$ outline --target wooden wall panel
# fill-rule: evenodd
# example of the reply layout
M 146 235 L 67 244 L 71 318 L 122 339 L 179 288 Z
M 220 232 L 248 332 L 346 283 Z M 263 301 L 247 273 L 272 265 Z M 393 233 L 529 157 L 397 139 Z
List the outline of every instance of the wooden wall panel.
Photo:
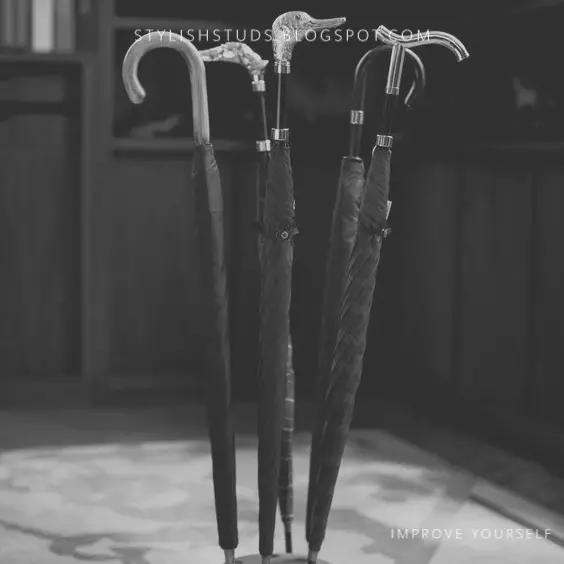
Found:
M 457 206 L 457 171 L 454 163 L 431 162 L 412 167 L 402 178 L 401 219 L 394 235 L 401 237 L 402 285 L 400 356 L 400 371 L 407 384 L 416 388 L 431 383 L 439 385 L 452 382 L 452 371 L 454 295 L 456 268 Z
M 494 170 L 494 189 L 493 236 L 494 268 L 492 282 L 495 294 L 494 313 L 490 326 L 483 328 L 492 335 L 495 342 L 494 354 L 490 357 L 492 374 L 491 379 L 493 399 L 513 408 L 519 408 L 524 400 L 526 392 L 526 381 L 530 374 L 531 332 L 530 320 L 532 261 L 533 176 L 530 165 L 512 159 L 499 161 Z
M 562 166 L 551 165 L 538 172 L 535 184 L 537 192 L 537 201 L 535 223 L 537 236 L 535 268 L 536 276 L 534 292 L 535 305 L 534 314 L 534 367 L 531 375 L 532 385 L 530 390 L 534 409 L 537 416 L 554 420 L 564 424 L 564 417 L 562 407 L 562 399 L 564 392 L 564 224 L 562 220 L 562 210 L 564 210 L 564 170 Z
M 456 358 L 455 365 L 457 389 L 467 395 L 491 395 L 492 377 L 495 381 L 496 375 L 493 370 L 496 342 L 490 330 L 495 320 L 495 291 L 493 281 L 493 275 L 495 266 L 494 245 L 494 189 L 493 164 L 473 159 L 461 165 L 460 184 L 460 216 L 458 254 L 458 279 L 456 297 L 457 309 L 455 354 Z
M 2 257 L 2 274 L 0 278 L 0 371 L 5 379 L 80 376 L 80 347 L 79 208 L 79 182 L 70 165 L 78 159 L 71 152 L 71 147 L 77 146 L 77 139 L 72 139 L 68 118 L 52 115 L 18 115 L 0 123 L 0 253 Z
M 98 196 L 99 214 L 95 221 L 98 240 L 97 252 L 103 255 L 98 261 L 105 268 L 104 303 L 106 359 L 104 371 L 110 379 L 114 375 L 135 378 L 146 374 L 159 375 L 193 373 L 199 369 L 199 281 L 194 210 L 193 187 L 191 177 L 192 160 L 185 158 L 157 156 L 143 159 L 122 157 L 115 160 L 111 176 L 101 188 L 103 194 Z M 229 160 L 218 157 L 228 217 L 232 189 Z M 226 220 L 226 241 L 231 246 L 231 220 Z

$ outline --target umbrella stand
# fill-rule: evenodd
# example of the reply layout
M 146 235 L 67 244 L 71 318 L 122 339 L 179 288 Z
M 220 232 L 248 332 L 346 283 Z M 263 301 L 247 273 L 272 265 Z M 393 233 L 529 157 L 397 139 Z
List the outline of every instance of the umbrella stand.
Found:
M 392 51 L 392 46 L 380 45 L 367 52 L 360 60 L 355 70 L 350 121 L 349 154 L 342 161 L 333 215 L 329 249 L 327 258 L 324 296 L 319 344 L 317 387 L 317 396 L 320 410 L 329 378 L 333 351 L 337 337 L 340 315 L 340 306 L 346 282 L 351 257 L 358 226 L 358 216 L 364 191 L 365 175 L 364 164 L 360 156 L 360 148 L 364 119 L 367 73 L 369 67 L 383 54 Z M 306 540 L 310 541 L 311 511 L 314 502 L 317 480 L 318 448 L 323 439 L 324 428 L 319 425 L 314 428 L 312 436 L 306 516 Z M 425 86 L 425 70 L 423 64 L 417 55 L 410 50 L 406 50 L 413 60 L 415 68 L 415 79 L 405 99 L 406 106 L 422 93 Z M 318 412 L 317 421 L 321 424 L 324 416 Z
M 126 91 L 132 102 L 141 103 L 145 97 L 145 92 L 138 79 L 137 72 L 140 60 L 148 52 L 160 47 L 172 48 L 182 55 L 189 68 L 192 94 L 192 106 L 195 146 L 193 164 L 194 191 L 196 203 L 196 219 L 198 223 L 198 246 L 202 279 L 202 300 L 205 310 L 203 317 L 206 340 L 207 386 L 207 419 L 211 448 L 215 506 L 219 543 L 225 554 L 226 564 L 234 564 L 238 537 L 235 456 L 235 443 L 231 409 L 230 348 L 228 326 L 228 304 L 223 224 L 223 204 L 220 178 L 213 147 L 210 143 L 209 118 L 205 66 L 197 49 L 182 36 L 172 33 L 161 35 L 148 33 L 134 42 L 126 53 L 122 67 L 122 77 Z
M 286 78 L 290 71 L 290 63 L 293 47 L 306 36 L 307 32 L 331 28 L 343 23 L 344 19 L 317 20 L 302 12 L 289 12 L 278 17 L 272 25 L 275 72 L 278 76 L 278 82 L 276 127 L 272 131 L 272 146 L 269 165 L 263 214 L 263 240 L 261 248 L 260 336 L 259 341 L 259 395 L 258 440 L 259 536 L 259 552 L 265 564 L 272 559 L 276 516 L 280 487 L 284 488 L 284 482 L 280 482 L 281 466 L 284 473 L 286 461 L 281 458 L 283 441 L 288 446 L 289 426 L 284 435 L 284 417 L 291 414 L 284 408 L 290 404 L 285 401 L 288 382 L 288 356 L 290 340 L 289 314 L 291 295 L 291 281 L 293 254 L 293 238 L 297 231 L 294 221 L 294 200 L 290 153 L 288 142 L 290 132 L 286 126 Z M 285 528 L 289 532 L 290 521 L 286 520 Z M 282 513 L 292 508 L 282 507 Z M 293 405 L 291 417 L 293 423 Z
M 439 44 L 450 49 L 460 62 L 469 55 L 462 43 L 452 35 L 441 32 L 429 32 L 424 40 L 407 41 L 382 26 L 377 30 L 384 43 L 393 45 L 385 99 L 382 132 L 378 135 L 366 181 L 365 194 L 358 220 L 358 231 L 352 254 L 346 285 L 341 303 L 339 329 L 333 352 L 329 379 L 318 417 L 318 426 L 323 429 L 323 438 L 320 445 L 316 481 L 316 496 L 311 509 L 312 514 L 309 535 L 309 562 L 315 562 L 324 540 L 335 487 L 353 414 L 356 391 L 360 382 L 368 327 L 382 242 L 388 231 L 386 225 L 390 208 L 389 193 L 390 162 L 393 139 L 391 135 L 393 114 L 396 107 L 406 48 L 429 44 Z

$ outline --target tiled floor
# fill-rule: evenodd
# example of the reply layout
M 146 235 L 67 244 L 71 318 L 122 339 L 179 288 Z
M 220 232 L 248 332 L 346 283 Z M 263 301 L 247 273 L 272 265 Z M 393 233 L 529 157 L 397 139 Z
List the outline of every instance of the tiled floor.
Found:
M 0 445 L 4 446 L 0 459 L 0 564 L 68 564 L 81 561 L 91 561 L 138 564 L 220 563 L 222 554 L 217 548 L 208 444 L 203 435 L 201 410 L 127 410 L 0 413 Z M 429 453 L 413 447 L 383 431 L 356 431 L 350 442 L 336 492 L 328 535 L 321 556 L 332 564 L 529 564 L 556 564 L 564 561 L 564 551 L 540 534 L 540 538 L 517 538 L 524 527 L 467 499 L 475 485 L 475 477 L 450 467 Z M 254 410 L 245 406 L 239 419 L 238 448 L 238 486 L 240 526 L 240 555 L 257 551 L 256 442 L 254 436 Z M 309 435 L 300 432 L 295 439 L 296 552 L 305 550 L 303 518 L 307 483 Z M 282 538 L 277 538 L 277 549 L 282 550 Z

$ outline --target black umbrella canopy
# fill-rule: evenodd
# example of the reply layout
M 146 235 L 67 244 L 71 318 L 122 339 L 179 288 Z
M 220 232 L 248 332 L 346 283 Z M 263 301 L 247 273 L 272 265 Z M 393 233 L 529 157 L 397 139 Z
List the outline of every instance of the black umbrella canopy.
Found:
M 134 103 L 141 103 L 146 95 L 137 77 L 138 64 L 145 53 L 160 47 L 168 47 L 180 53 L 188 65 L 192 90 L 192 102 L 195 148 L 193 156 L 193 178 L 198 228 L 198 249 L 202 275 L 201 286 L 202 290 L 203 320 L 202 332 L 206 339 L 205 355 L 206 361 L 207 407 L 208 428 L 211 446 L 214 494 L 219 543 L 224 552 L 227 564 L 234 564 L 238 538 L 234 432 L 231 410 L 230 349 L 228 323 L 227 273 L 224 244 L 223 217 L 224 213 L 220 177 L 210 137 L 205 67 L 199 52 L 189 41 L 177 34 L 148 34 L 136 40 L 125 55 L 122 68 L 123 83 L 130 98 Z
M 259 422 L 258 476 L 259 480 L 259 551 L 265 563 L 272 558 L 276 515 L 280 486 L 284 489 L 284 481 L 280 482 L 281 469 L 290 477 L 290 467 L 281 458 L 283 439 L 285 409 L 288 405 L 287 386 L 293 384 L 292 373 L 288 366 L 288 355 L 291 350 L 290 323 L 291 280 L 293 256 L 293 236 L 298 232 L 294 223 L 294 192 L 288 130 L 286 126 L 286 80 L 291 70 L 291 57 L 294 46 L 305 38 L 307 31 L 319 31 L 340 25 L 344 22 L 344 18 L 317 19 L 304 12 L 293 11 L 280 15 L 272 25 L 272 46 L 274 57 L 274 71 L 278 75 L 277 92 L 276 125 L 272 130 L 272 146 L 268 171 L 264 208 L 261 277 L 260 315 Z M 289 515 L 291 507 L 283 504 L 281 510 Z M 287 409 L 285 414 L 294 418 Z
M 246 68 L 251 78 L 252 89 L 257 95 L 257 135 L 256 148 L 257 152 L 256 169 L 256 190 L 257 210 L 256 223 L 259 228 L 257 251 L 257 257 L 262 264 L 262 237 L 260 230 L 264 228 L 264 202 L 265 198 L 270 146 L 267 131 L 267 119 L 266 112 L 264 71 L 269 61 L 264 60 L 246 44 L 239 42 L 229 42 L 210 49 L 199 51 L 204 62 L 227 62 L 237 64 Z M 294 375 L 292 359 L 292 345 L 290 340 L 288 347 L 286 367 L 286 387 L 284 409 L 284 423 L 282 432 L 280 466 L 279 472 L 279 501 L 281 517 L 285 528 L 286 552 L 292 553 L 292 537 L 291 528 L 293 520 L 293 462 L 292 449 L 294 418 Z
M 316 503 L 317 471 L 320 444 L 324 442 L 326 412 L 324 404 L 325 395 L 330 382 L 333 354 L 341 321 L 341 304 L 350 274 L 350 263 L 357 237 L 358 217 L 364 192 L 365 178 L 364 162 L 360 157 L 360 142 L 362 133 L 366 93 L 366 81 L 368 68 L 380 57 L 387 53 L 391 55 L 392 47 L 385 45 L 380 45 L 367 52 L 361 59 L 356 68 L 353 89 L 353 96 L 350 123 L 349 155 L 342 159 L 332 223 L 330 243 L 327 260 L 321 330 L 319 342 L 319 354 L 317 380 L 318 407 L 319 411 L 312 438 L 306 519 L 306 538 L 309 542 L 311 529 L 312 511 Z M 406 105 L 423 92 L 425 84 L 425 70 L 422 62 L 411 50 L 405 50 L 415 64 L 415 79 L 405 101 Z
M 314 491 L 309 501 L 308 526 L 309 562 L 315 562 L 324 540 L 334 492 L 354 410 L 355 396 L 360 382 L 368 327 L 382 242 L 387 232 L 387 221 L 391 203 L 389 194 L 391 149 L 394 140 L 391 135 L 392 121 L 399 93 L 406 48 L 430 44 L 436 44 L 448 48 L 460 61 L 469 56 L 465 46 L 455 37 L 444 32 L 430 31 L 426 39 L 405 38 L 380 25 L 378 30 L 383 42 L 393 45 L 387 84 L 383 119 L 373 152 L 358 223 L 358 231 L 354 245 L 341 301 L 338 333 L 333 347 L 326 380 L 320 394 L 320 406 L 316 424 L 316 450 L 317 460 L 310 479 L 310 488 Z

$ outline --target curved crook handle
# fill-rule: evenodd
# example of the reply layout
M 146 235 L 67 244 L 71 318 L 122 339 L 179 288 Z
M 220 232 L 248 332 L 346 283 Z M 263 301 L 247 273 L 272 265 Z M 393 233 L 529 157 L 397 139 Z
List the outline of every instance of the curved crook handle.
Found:
M 180 53 L 187 64 L 189 69 L 192 95 L 193 133 L 194 140 L 197 145 L 202 145 L 210 142 L 209 115 L 205 66 L 199 52 L 190 41 L 180 35 L 170 32 L 163 34 L 150 32 L 138 39 L 131 45 L 124 58 L 122 65 L 122 78 L 125 89 L 131 101 L 136 104 L 141 104 L 147 94 L 138 80 L 138 68 L 140 60 L 148 52 L 161 47 L 170 48 Z
M 275 72 L 288 74 L 290 70 L 290 64 L 293 50 L 296 44 L 303 40 L 309 32 L 316 32 L 335 28 L 345 23 L 347 18 L 342 17 L 338 18 L 320 19 L 313 18 L 305 12 L 299 11 L 291 11 L 278 16 L 273 23 L 272 28 L 272 36 L 273 52 L 275 64 Z
M 351 112 L 364 112 L 366 88 L 366 84 L 368 69 L 381 55 L 392 50 L 392 47 L 388 45 L 379 45 L 366 53 L 359 61 L 355 70 L 353 86 L 353 108 Z M 406 53 L 412 60 L 414 64 L 414 80 L 405 98 L 404 104 L 409 107 L 424 91 L 426 84 L 426 71 L 423 63 L 416 53 L 410 49 L 406 49 Z
M 264 92 L 265 88 L 264 75 L 265 69 L 269 62 L 268 60 L 263 60 L 258 53 L 253 50 L 246 44 L 239 42 L 227 42 L 227 43 L 208 49 L 200 51 L 200 55 L 205 63 L 210 62 L 226 62 L 238 64 L 245 67 L 251 77 L 252 83 L 253 91 L 258 92 Z
M 366 84 L 368 69 L 370 65 L 374 63 L 379 56 L 394 49 L 388 45 L 379 45 L 366 53 L 356 66 L 353 86 L 352 107 L 350 114 L 349 158 L 360 158 L 361 143 L 364 120 L 364 110 L 366 95 Z M 420 58 L 409 48 L 404 51 L 413 59 L 415 70 L 415 75 L 414 80 L 404 102 L 407 107 L 421 94 L 425 87 L 426 83 L 426 73 L 425 68 Z

